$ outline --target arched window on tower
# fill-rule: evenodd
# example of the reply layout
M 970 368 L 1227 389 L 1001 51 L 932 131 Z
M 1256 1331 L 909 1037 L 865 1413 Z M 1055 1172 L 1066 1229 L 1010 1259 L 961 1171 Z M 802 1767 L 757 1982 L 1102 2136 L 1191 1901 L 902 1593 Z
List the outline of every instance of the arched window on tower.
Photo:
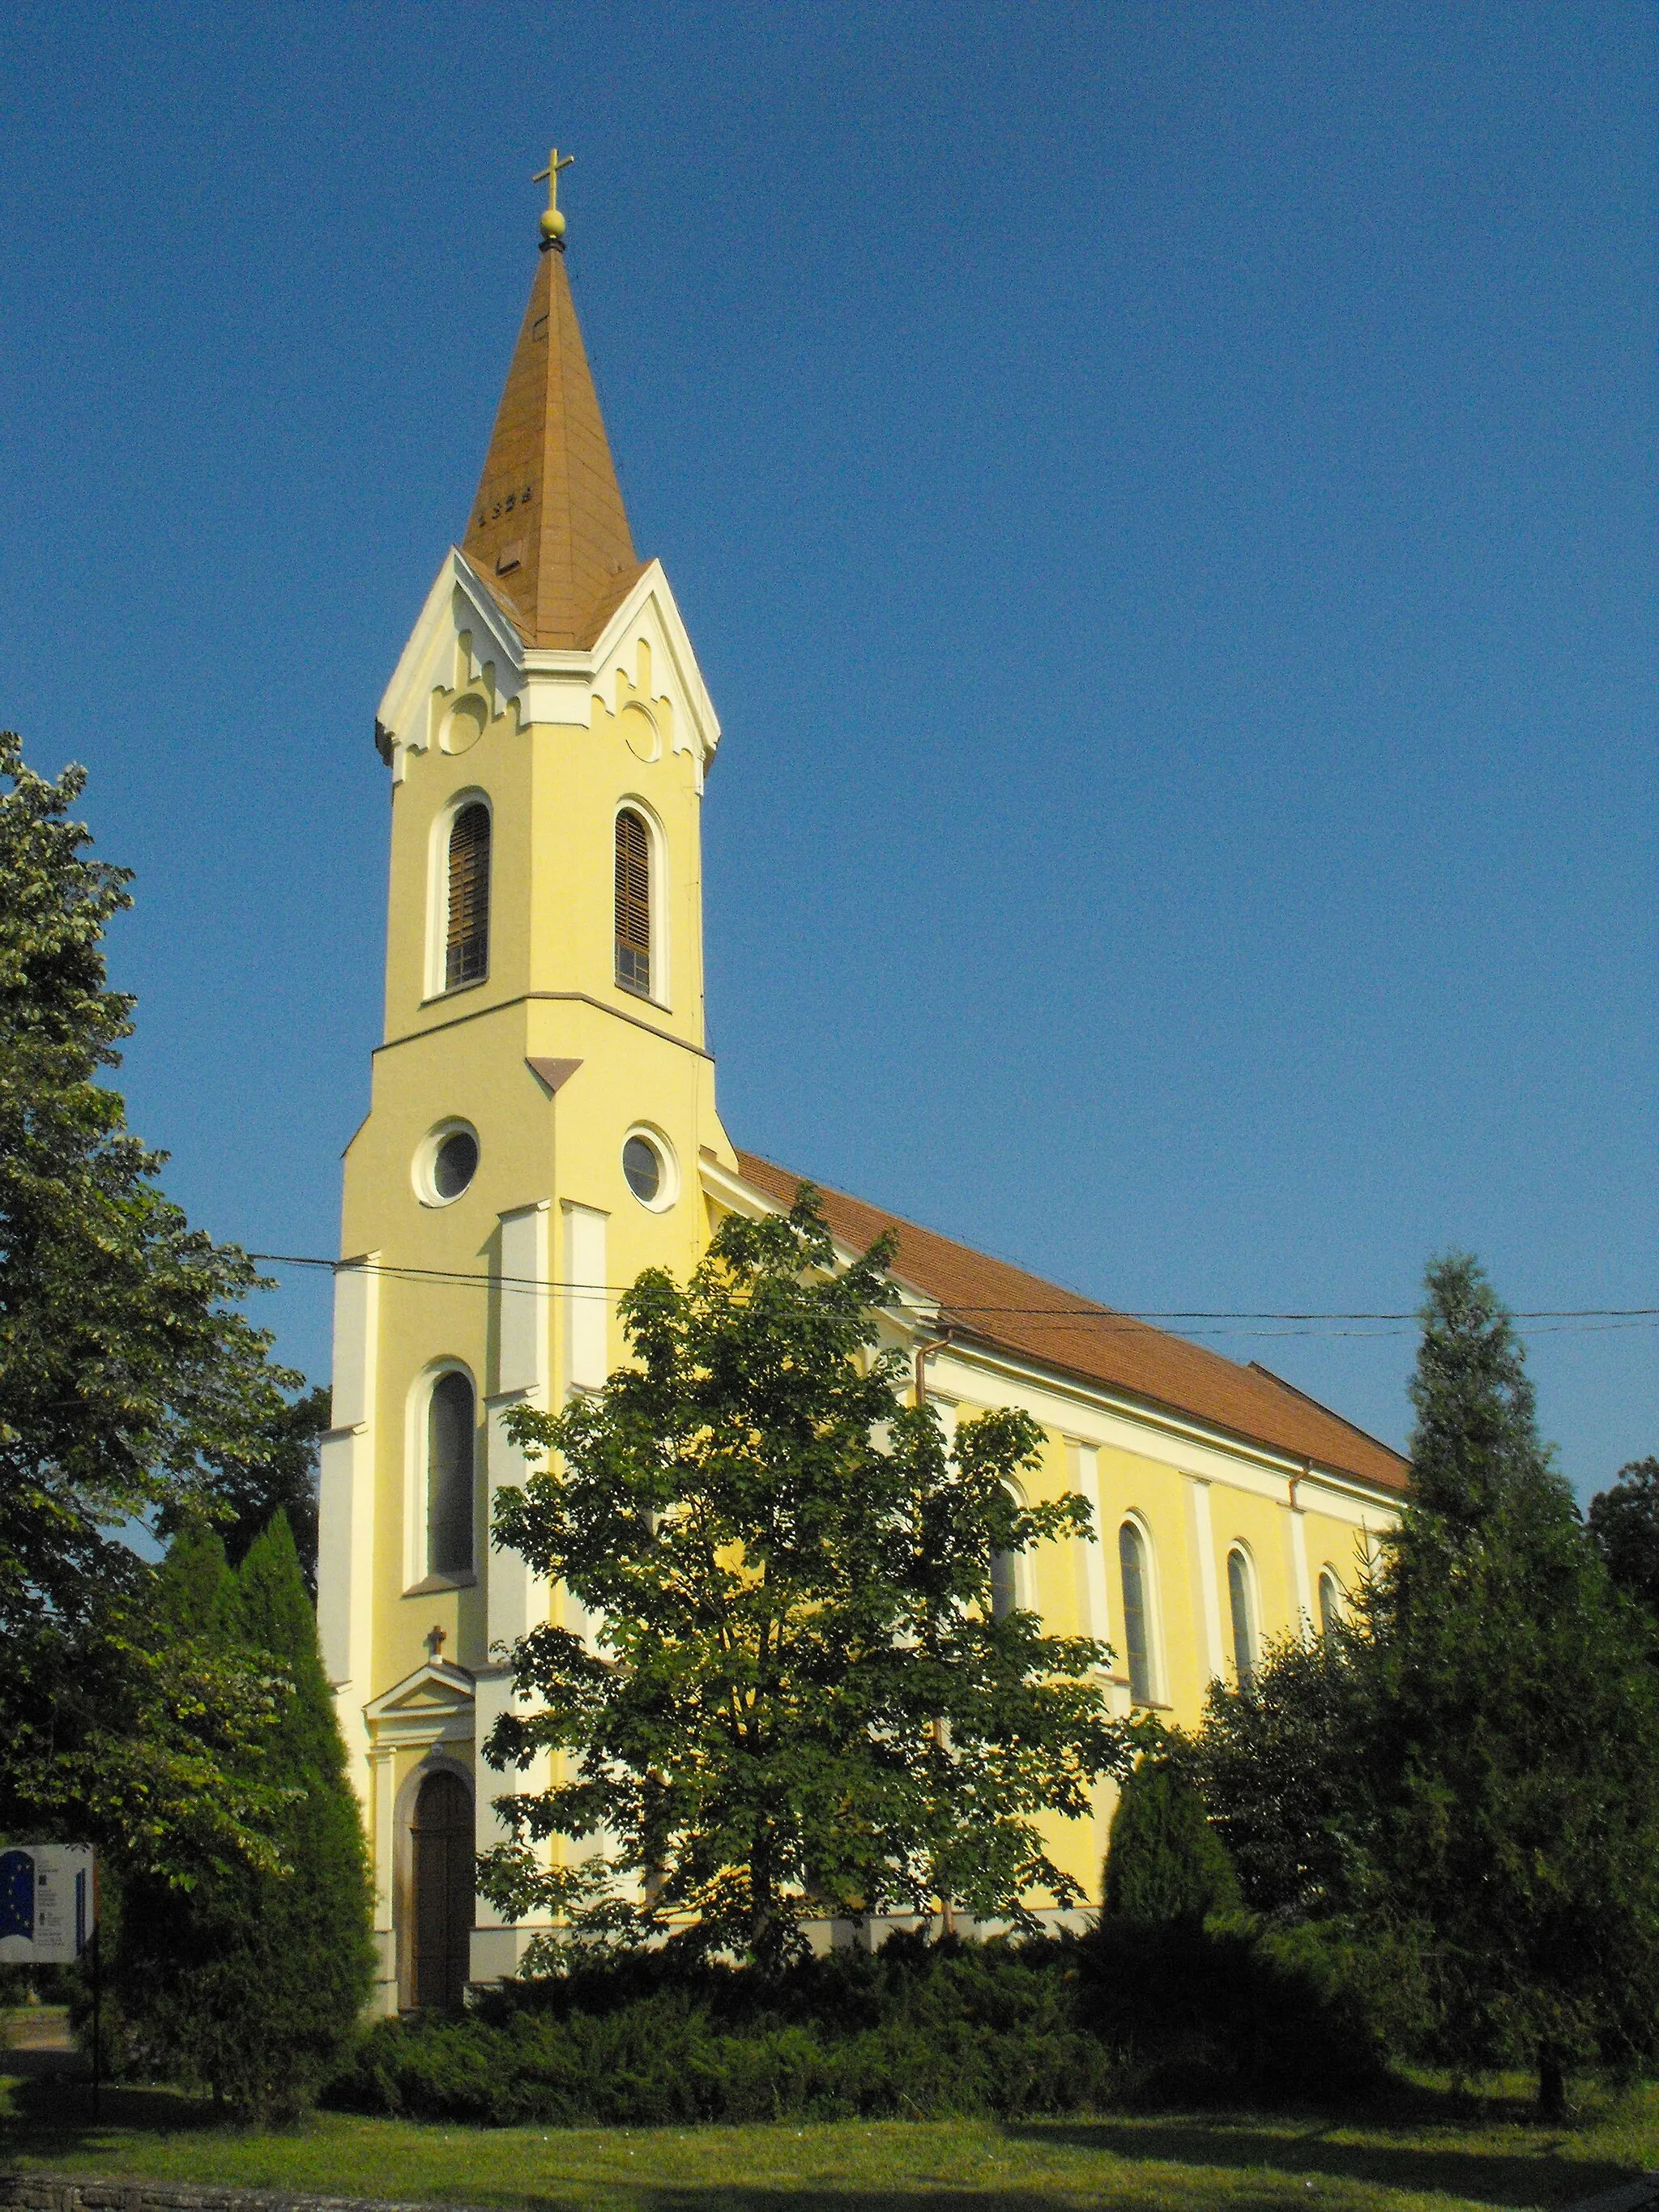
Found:
M 651 991 L 651 895 L 650 834 L 643 817 L 632 808 L 624 808 L 616 817 L 615 895 L 616 979 L 620 987 L 648 997 Z
M 1125 1652 L 1129 1674 L 1132 1702 L 1141 1706 L 1154 1702 L 1148 1615 L 1146 1540 L 1133 1522 L 1125 1521 L 1118 1533 Z
M 1252 1680 L 1255 1661 L 1255 1636 L 1248 1563 L 1243 1552 L 1236 1547 L 1229 1552 L 1227 1565 L 1229 1595 L 1236 1680 L 1242 1687 Z
M 453 1370 L 441 1376 L 433 1388 L 428 1407 L 427 1492 L 428 1574 L 441 1576 L 471 1575 L 474 1567 L 475 1402 L 472 1383 L 465 1375 Z
M 448 990 L 483 980 L 488 973 L 491 823 L 489 807 L 479 800 L 464 805 L 454 818 L 449 836 L 445 986 Z

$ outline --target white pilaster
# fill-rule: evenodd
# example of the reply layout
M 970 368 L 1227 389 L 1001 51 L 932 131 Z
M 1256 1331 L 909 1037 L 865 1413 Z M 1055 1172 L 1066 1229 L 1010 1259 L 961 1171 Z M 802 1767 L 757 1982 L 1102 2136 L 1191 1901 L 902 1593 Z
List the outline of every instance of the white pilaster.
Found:
M 601 1389 L 607 1378 L 609 1298 L 606 1285 L 607 1212 L 567 1200 L 563 1202 L 564 1231 L 565 1378 L 568 1389 Z
M 1293 1626 L 1297 1636 L 1306 1636 L 1317 1626 L 1310 1579 L 1305 1534 L 1305 1517 L 1293 1484 L 1284 1510 L 1285 1541 L 1292 1601 L 1297 1614 Z
M 379 1254 L 373 1253 L 342 1264 L 335 1273 L 331 1428 L 322 1440 L 319 1498 L 319 1630 L 325 1668 L 334 1690 L 352 1778 L 364 1804 L 368 1799 L 368 1740 L 362 1710 L 371 1692 L 375 1480 L 375 1408 L 380 1300 Z
M 1091 1446 L 1068 1441 L 1066 1449 L 1072 1485 L 1089 1505 L 1094 1542 L 1078 1539 L 1074 1544 L 1079 1633 L 1094 1638 L 1109 1641 L 1109 1615 L 1105 1552 L 1106 1533 L 1103 1526 L 1097 1449 Z
M 398 1968 L 393 1900 L 396 1857 L 394 1814 L 397 1787 L 393 1750 L 389 1747 L 377 1747 L 368 1756 L 371 1790 L 370 1833 L 373 1854 L 374 1909 L 374 1940 L 378 1959 L 377 1984 L 369 2008 L 376 2014 L 394 2014 L 398 2009 Z
M 511 1407 L 524 1404 L 546 1409 L 550 1383 L 550 1201 L 543 1200 L 500 1214 L 500 1275 L 494 1287 L 498 1357 L 497 1389 L 486 1399 L 488 1523 L 493 1531 L 497 1499 L 504 1486 L 522 1486 L 532 1468 L 507 1433 L 503 1420 Z M 512 1700 L 513 1678 L 507 1663 L 514 1644 L 549 1617 L 549 1583 L 519 1554 L 490 1545 L 485 1564 L 487 1643 L 491 1663 L 477 1672 L 475 1689 L 477 1740 L 479 1750 L 477 1831 L 480 1850 L 507 1839 L 508 1832 L 493 1810 L 492 1798 L 514 1791 L 540 1792 L 548 1784 L 547 1760 L 539 1758 L 529 1770 L 498 1771 L 483 1761 L 482 1752 L 497 1718 Z M 479 1929 L 501 1928 L 499 1914 L 480 1900 Z
M 1208 1481 L 1188 1474 L 1185 1480 L 1191 1582 L 1205 1683 L 1222 1675 L 1224 1664 L 1219 1602 Z

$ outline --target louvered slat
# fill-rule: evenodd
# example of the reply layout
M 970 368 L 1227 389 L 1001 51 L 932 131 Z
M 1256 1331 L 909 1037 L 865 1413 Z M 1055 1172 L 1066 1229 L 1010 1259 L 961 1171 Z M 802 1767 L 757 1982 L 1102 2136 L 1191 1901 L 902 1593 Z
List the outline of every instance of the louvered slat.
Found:
M 632 810 L 625 810 L 616 817 L 616 980 L 623 987 L 648 995 L 650 988 L 650 893 L 649 836 L 644 821 Z
M 483 979 L 488 971 L 489 872 L 491 831 L 489 808 L 476 803 L 463 809 L 453 825 L 449 846 L 448 918 L 446 963 L 446 988 L 452 988 Z

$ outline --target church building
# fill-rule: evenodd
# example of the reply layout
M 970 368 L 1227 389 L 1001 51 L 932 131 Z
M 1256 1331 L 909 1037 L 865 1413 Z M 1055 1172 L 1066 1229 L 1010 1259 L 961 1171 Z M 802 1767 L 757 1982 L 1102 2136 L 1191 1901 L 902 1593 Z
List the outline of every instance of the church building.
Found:
M 601 1383 L 624 1356 L 614 1291 L 650 1266 L 686 1275 L 723 1216 L 787 1208 L 812 1166 L 738 1149 L 721 1124 L 705 1030 L 700 818 L 720 728 L 663 567 L 635 548 L 571 296 L 553 157 L 540 253 L 479 483 L 458 544 L 447 550 L 380 707 L 374 735 L 392 791 L 384 1040 L 374 1055 L 370 1112 L 347 1149 L 333 1340 L 333 1425 L 324 1443 L 319 1628 L 373 1856 L 383 2010 L 444 2002 L 514 1969 L 533 1929 L 504 1924 L 472 1894 L 472 1856 L 501 1836 L 491 1798 L 546 1779 L 495 1773 L 477 1753 L 512 1689 L 501 1650 L 538 1620 L 585 1626 L 574 1600 L 488 1542 L 495 1494 L 527 1473 L 501 1422 L 515 1403 L 552 1408 Z M 996 1405 L 1028 1409 L 1047 1441 L 1036 1492 L 1081 1492 L 1099 1540 L 1054 1543 L 1012 1564 L 1000 1601 L 1033 1607 L 1052 1629 L 1111 1644 L 1110 1704 L 1196 1723 L 1208 1682 L 1249 1673 L 1265 1639 L 1330 1619 L 1373 1538 L 1395 1518 L 1408 1474 L 1401 1456 L 1259 1365 L 1242 1365 L 829 1188 L 823 1210 L 848 1256 L 896 1231 L 890 1335 L 946 1424 Z M 1113 1795 L 1103 1788 L 1092 1820 L 1054 1824 L 1049 1849 L 1095 1899 Z

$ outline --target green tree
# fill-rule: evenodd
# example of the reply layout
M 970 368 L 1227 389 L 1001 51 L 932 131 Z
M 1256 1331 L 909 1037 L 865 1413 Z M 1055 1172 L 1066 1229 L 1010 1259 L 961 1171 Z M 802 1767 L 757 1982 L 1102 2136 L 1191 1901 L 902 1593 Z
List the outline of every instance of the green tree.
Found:
M 1204 1724 L 1192 1747 L 1194 1773 L 1237 1875 L 1244 1902 L 1255 1912 L 1315 1915 L 1340 1908 L 1350 1885 L 1352 1826 L 1351 1749 L 1360 1738 L 1362 1684 L 1354 1663 L 1354 1638 L 1339 1623 L 1318 1639 L 1291 1637 L 1268 1644 L 1249 1679 L 1233 1686 L 1217 1681 L 1210 1686 Z
M 1413 1491 L 1375 1577 L 1356 1598 L 1352 1623 L 1318 1655 L 1280 1648 L 1250 1691 L 1215 1696 L 1200 1757 L 1219 1825 L 1244 1848 L 1278 1810 L 1297 1836 L 1280 1844 L 1272 1875 L 1315 1911 L 1340 1916 L 1423 1967 L 1437 2055 L 1463 2069 L 1522 2063 L 1537 2067 L 1540 2107 L 1559 2112 L 1573 2066 L 1633 2067 L 1652 2053 L 1659 2011 L 1659 1701 L 1645 1634 L 1616 1591 L 1537 1432 L 1533 1392 L 1508 1316 L 1475 1261 L 1455 1255 L 1431 1265 L 1413 1397 Z M 1248 1772 L 1255 1750 L 1266 1753 L 1267 1777 Z
M 1616 1586 L 1659 1620 L 1659 1457 L 1650 1456 L 1623 1466 L 1611 1488 L 1593 1498 L 1586 1517 L 1589 1532 Z
M 1474 1261 L 1455 1254 L 1431 1266 L 1421 1346 L 1413 1381 L 1413 1495 L 1365 1607 L 1370 1724 L 1362 1770 L 1374 1796 L 1370 1843 L 1377 1899 L 1389 1913 L 1431 1933 L 1448 2054 L 1467 2064 L 1534 2062 L 1544 2109 L 1559 2110 L 1568 2068 L 1591 2061 L 1629 2066 L 1651 2051 L 1659 2004 L 1659 1728 L 1653 1672 L 1536 1428 L 1534 1393 L 1507 1315 Z
M 1103 1886 L 1105 1913 L 1142 1926 L 1200 1928 L 1210 1915 L 1237 1911 L 1241 1904 L 1238 1881 L 1226 1849 L 1209 1821 L 1202 1798 L 1186 1770 L 1185 1759 L 1167 1747 L 1143 1755 L 1124 1784 L 1111 1823 Z
M 155 1182 L 162 1159 L 127 1131 L 120 1095 L 98 1079 L 118 1063 L 132 1001 L 107 988 L 101 939 L 111 917 L 130 903 L 127 872 L 88 857 L 88 831 L 68 814 L 85 781 L 76 768 L 51 783 L 27 769 L 15 736 L 0 733 L 0 1829 L 82 1834 L 179 1881 L 228 1855 L 264 1855 L 256 1762 L 242 1757 L 273 1711 L 271 1686 L 195 1635 L 157 1635 L 148 1569 L 125 1540 L 135 1520 L 213 1516 L 219 1471 L 258 1457 L 300 1378 L 270 1363 L 268 1338 L 235 1309 L 258 1280 L 245 1255 L 195 1231 Z
M 210 2086 L 216 2098 L 244 2118 L 283 2118 L 300 2112 L 339 2063 L 372 1985 L 371 1896 L 359 1809 L 346 1773 L 343 1747 L 295 1547 L 280 1509 L 231 1575 L 216 1535 L 183 1533 L 170 1551 L 160 1591 L 170 1620 L 198 1623 L 285 1678 L 293 1690 L 263 1748 L 270 1780 L 281 1792 L 271 1825 L 280 1869 L 231 1863 L 204 1876 L 184 1895 L 152 1875 L 124 1883 L 115 1982 L 127 2034 L 139 2062 L 161 2072 Z
M 278 1400 L 251 1429 L 240 1449 L 225 1453 L 211 1470 L 212 1510 L 229 1565 L 237 1566 L 279 1509 L 287 1518 L 308 1595 L 316 1601 L 319 1520 L 319 1442 L 331 1421 L 329 1386 L 319 1384 L 291 1401 Z M 197 1508 L 193 1500 L 188 1510 L 164 1505 L 156 1517 L 157 1532 L 166 1537 L 185 1525 Z
M 538 1627 L 513 1653 L 518 1691 L 536 1709 L 504 1715 L 485 1751 L 501 1767 L 551 1749 L 561 1762 L 552 1789 L 498 1799 L 515 1838 L 482 1863 L 483 1892 L 514 1918 L 535 1909 L 635 1937 L 678 1924 L 677 1941 L 775 1966 L 799 1951 L 803 1918 L 938 1905 L 1030 1925 L 1034 1893 L 1066 1905 L 1080 1892 L 1042 1848 L 1038 1814 L 1084 1815 L 1095 1778 L 1127 1765 L 1126 1732 L 1106 1719 L 1091 1671 L 1105 1650 L 1092 1641 L 1046 1637 L 1030 1613 L 993 1616 L 992 1555 L 1088 1531 L 1081 1498 L 1021 1506 L 1008 1486 L 1034 1463 L 1041 1434 L 1024 1415 L 1000 1412 L 962 1425 L 947 1456 L 934 1413 L 902 1403 L 901 1357 L 876 1352 L 890 1248 L 884 1242 L 842 1271 L 812 1193 L 804 1187 L 788 1216 L 724 1222 L 687 1285 L 648 1271 L 620 1302 L 635 1362 L 558 1417 L 515 1408 L 512 1433 L 550 1465 L 500 1501 L 495 1534 L 598 1617 L 597 1649 L 562 1627 Z M 595 1844 L 585 1864 L 546 1870 L 535 1847 L 552 1837 Z

